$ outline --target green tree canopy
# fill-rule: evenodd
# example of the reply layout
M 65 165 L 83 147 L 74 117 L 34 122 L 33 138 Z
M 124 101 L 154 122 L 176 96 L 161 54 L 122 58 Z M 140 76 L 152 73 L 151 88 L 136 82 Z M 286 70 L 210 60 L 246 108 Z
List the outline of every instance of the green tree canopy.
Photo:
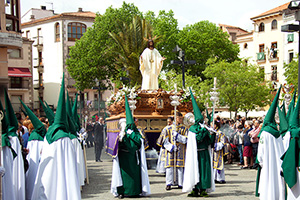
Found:
M 213 87 L 213 77 L 217 77 L 217 86 L 220 98 L 220 102 L 229 107 L 229 110 L 237 113 L 240 110 L 247 112 L 254 109 L 258 107 L 262 107 L 270 103 L 271 96 L 270 93 L 271 89 L 270 84 L 266 83 L 265 84 L 258 74 L 264 72 L 259 72 L 258 66 L 246 64 L 245 62 L 239 61 L 235 61 L 231 63 L 224 61 L 216 62 L 216 59 L 212 59 L 208 61 L 207 66 L 203 73 L 207 79 L 201 82 L 202 101 L 209 102 L 209 95 L 208 91 Z
M 194 65 L 190 65 L 186 66 L 186 70 L 190 69 L 192 74 L 199 76 L 204 80 L 206 77 L 201 72 L 205 70 L 207 61 L 211 58 L 215 58 L 219 61 L 220 60 L 224 60 L 228 62 L 232 62 L 238 59 L 239 48 L 238 45 L 232 43 L 229 39 L 229 34 L 222 32 L 222 30 L 214 24 L 208 21 L 201 21 L 192 25 L 186 26 L 183 30 L 179 32 L 178 37 L 178 44 L 185 52 L 186 57 L 184 58 L 187 60 L 196 60 L 198 64 Z M 169 68 L 175 68 L 177 72 L 181 72 L 181 67 L 177 65 L 173 65 Z
M 287 83 L 290 84 L 292 84 L 296 87 L 294 88 L 298 88 L 298 61 L 293 60 L 288 64 L 284 63 L 284 71 L 285 69 L 284 75 L 286 78 Z
M 172 52 L 177 43 L 185 52 L 186 59 L 198 61 L 196 65 L 186 66 L 186 71 L 189 71 L 190 75 L 199 76 L 204 80 L 206 78 L 202 73 L 206 66 L 206 63 L 209 58 L 214 58 L 231 62 L 237 59 L 239 50 L 237 45 L 232 44 L 227 33 L 223 33 L 216 25 L 207 21 L 201 21 L 193 25 L 186 26 L 183 30 L 179 30 L 177 19 L 175 19 L 173 11 L 160 11 L 156 17 L 152 11 L 148 11 L 144 16 L 134 4 L 128 4 L 124 2 L 121 8 L 117 9 L 109 7 L 103 15 L 98 14 L 92 27 L 88 29 L 81 39 L 77 41 L 70 51 L 70 57 L 67 61 L 67 68 L 71 76 L 75 79 L 77 88 L 81 90 L 95 86 L 95 79 L 101 80 L 102 85 L 110 85 L 111 81 L 120 85 L 120 77 L 131 77 L 131 85 L 140 84 L 141 80 L 141 76 L 139 70 L 139 56 L 145 47 L 145 42 L 140 39 L 145 37 L 160 38 L 159 42 L 154 45 L 166 59 L 162 70 L 168 71 L 173 69 L 177 74 L 181 73 L 181 67 L 178 65 L 170 65 L 170 60 L 174 60 L 178 59 L 176 53 Z
M 76 41 L 75 46 L 71 47 L 70 58 L 67 60 L 68 70 L 70 74 L 76 81 L 76 85 L 79 90 L 81 90 L 95 86 L 95 79 L 102 80 L 102 84 L 110 84 L 109 78 L 112 81 L 118 81 L 121 76 L 126 76 L 126 71 L 120 67 L 116 61 L 116 55 L 114 50 L 118 46 L 109 33 L 114 33 L 116 34 L 120 32 L 119 22 L 121 21 L 126 24 L 130 24 L 135 16 L 142 16 L 142 13 L 132 4 L 128 4 L 124 2 L 121 8 L 116 9 L 109 7 L 103 15 L 97 14 L 93 26 L 87 30 L 81 39 Z

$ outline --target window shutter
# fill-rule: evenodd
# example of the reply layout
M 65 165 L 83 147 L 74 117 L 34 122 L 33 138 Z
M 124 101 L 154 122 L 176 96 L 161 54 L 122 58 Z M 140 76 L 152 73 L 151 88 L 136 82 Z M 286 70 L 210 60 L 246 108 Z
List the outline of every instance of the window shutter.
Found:
M 288 42 L 293 42 L 294 40 L 294 34 L 292 33 L 290 34 L 288 34 L 287 37 Z

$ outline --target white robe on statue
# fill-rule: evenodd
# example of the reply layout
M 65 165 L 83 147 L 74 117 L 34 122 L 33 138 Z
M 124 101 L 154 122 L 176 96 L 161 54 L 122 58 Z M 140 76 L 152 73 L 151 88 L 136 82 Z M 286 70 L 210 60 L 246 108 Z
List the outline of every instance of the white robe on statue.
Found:
M 65 200 L 76 200 L 81 199 L 81 195 L 77 171 L 77 167 L 75 151 L 74 147 L 69 137 L 64 137 L 50 144 L 48 142 L 45 137 L 42 156 L 37 175 L 33 192 L 32 199 L 46 200 L 56 200 L 60 199 Z
M 9 137 L 12 149 L 16 152 L 17 156 L 13 161 L 13 182 L 15 194 L 17 200 L 24 200 L 25 198 L 25 180 L 24 163 L 22 154 L 21 147 L 19 140 L 17 136 L 12 136 L 14 137 Z
M 261 133 L 259 144 L 258 146 L 257 159 L 262 167 L 260 176 L 259 187 L 258 191 L 260 195 L 260 199 L 265 200 L 285 200 L 285 192 L 284 179 L 280 175 L 282 160 L 280 159 L 284 152 L 284 147 L 282 137 L 280 136 L 276 139 L 273 135 L 265 131 Z
M 79 182 L 80 186 L 84 186 L 84 182 L 86 177 L 85 172 L 85 165 L 84 160 L 83 151 L 82 147 L 77 138 L 73 138 L 75 139 L 72 139 L 72 143 L 73 143 L 76 154 L 76 158 L 78 174 Z
M 193 132 L 189 131 L 188 136 L 188 140 L 186 150 L 185 170 L 184 172 L 183 187 L 182 191 L 185 192 L 191 192 L 194 187 L 200 180 L 201 173 L 200 175 L 199 170 L 197 150 L 196 134 Z M 215 184 L 214 179 L 213 166 L 212 161 L 213 163 L 211 152 L 211 148 L 209 145 L 208 150 L 210 155 L 211 161 L 211 188 L 210 188 L 205 191 L 210 192 L 214 192 L 215 190 Z
M 150 50 L 149 48 L 146 48 L 143 52 L 140 59 L 140 70 L 143 78 L 142 79 L 142 90 L 154 90 L 158 89 L 158 77 L 160 73 L 163 64 L 162 57 L 158 51 L 157 49 Z
M 151 194 L 150 190 L 150 186 L 148 174 L 146 159 L 145 151 L 144 147 L 144 143 L 143 139 L 141 139 L 142 141 L 141 147 L 139 151 L 140 151 L 141 159 L 141 176 L 142 182 L 141 180 L 142 186 L 142 195 L 145 196 L 149 195 Z M 112 176 L 111 185 L 111 192 L 114 196 L 118 196 L 117 189 L 117 187 L 119 187 L 123 185 L 118 157 L 117 155 L 113 160 Z
M 3 177 L 2 178 L 2 199 L 5 200 L 16 200 L 15 193 L 13 186 L 12 178 L 13 162 L 13 155 L 10 148 L 6 146 L 4 146 L 3 148 L 2 146 L 1 157 L 1 162 L 3 166 L 5 169 L 5 173 Z
M 29 166 L 29 167 L 25 175 L 26 189 L 26 200 L 31 200 L 31 198 L 33 190 L 36 177 L 41 157 L 43 146 L 44 141 L 34 140 L 30 140 L 32 141 L 28 141 L 27 147 L 29 150 L 29 152 L 26 158 L 28 162 Z

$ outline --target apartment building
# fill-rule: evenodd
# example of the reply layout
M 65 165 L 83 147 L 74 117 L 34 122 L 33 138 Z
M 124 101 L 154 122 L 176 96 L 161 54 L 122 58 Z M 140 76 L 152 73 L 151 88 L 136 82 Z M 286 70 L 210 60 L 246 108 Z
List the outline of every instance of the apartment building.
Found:
M 20 0 L 16 0 L 14 1 L 0 1 L 0 98 L 3 103 L 4 101 L 4 88 L 8 88 L 9 84 L 11 85 L 10 80 L 8 61 L 9 55 L 7 55 L 17 49 L 22 48 L 22 38 L 20 30 Z
M 56 107 L 63 72 L 65 75 L 65 82 L 70 96 L 74 101 L 75 95 L 78 92 L 74 86 L 75 80 L 71 78 L 66 69 L 66 59 L 68 58 L 70 47 L 75 45 L 76 40 L 80 39 L 86 31 L 88 27 L 92 27 L 96 14 L 88 11 L 84 11 L 80 7 L 77 12 L 69 12 L 57 14 L 52 10 L 47 10 L 46 6 L 41 6 L 41 9 L 32 8 L 22 16 L 22 28 L 23 36 L 34 41 L 33 46 L 33 64 L 34 68 L 33 72 L 35 93 L 34 97 L 35 97 L 34 101 L 37 102 L 39 97 L 44 100 L 50 105 Z M 81 102 L 85 103 L 86 108 L 88 103 L 90 107 L 97 109 L 99 95 L 97 89 L 90 88 L 80 92 L 81 96 Z M 108 90 L 100 95 L 100 99 L 105 99 L 111 94 Z M 89 115 L 89 108 L 83 112 Z M 101 102 L 102 107 L 105 107 L 104 101 Z

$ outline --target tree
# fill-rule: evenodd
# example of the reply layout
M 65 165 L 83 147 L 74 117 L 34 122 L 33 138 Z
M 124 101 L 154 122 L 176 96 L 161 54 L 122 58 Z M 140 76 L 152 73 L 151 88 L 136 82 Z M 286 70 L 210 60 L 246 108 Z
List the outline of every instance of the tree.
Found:
M 156 17 L 154 13 L 155 12 L 149 11 L 145 14 L 145 19 L 150 22 L 153 28 L 153 35 L 156 36 L 160 37 L 159 43 L 155 44 L 155 48 L 159 51 L 162 56 L 166 57 L 162 70 L 171 69 L 167 67 L 171 60 L 172 60 L 176 59 L 176 55 L 172 51 L 175 47 L 178 41 L 177 40 L 178 35 L 179 31 L 178 23 L 177 19 L 174 18 L 174 13 L 171 9 L 168 13 L 162 9 Z
M 215 58 L 219 61 L 224 60 L 228 62 L 232 62 L 238 59 L 239 48 L 238 45 L 232 43 L 229 39 L 229 34 L 222 32 L 222 30 L 214 24 L 208 21 L 201 21 L 192 25 L 186 26 L 183 30 L 179 32 L 178 37 L 178 44 L 185 52 L 186 60 L 196 60 L 198 64 L 194 65 L 190 65 L 186 66 L 186 70 L 190 69 L 192 74 L 199 76 L 204 80 L 206 77 L 201 73 L 205 70 L 207 61 L 211 58 Z M 182 71 L 179 65 L 173 65 L 168 68 L 174 68 L 178 72 Z
M 136 15 L 133 19 L 132 23 L 128 25 L 118 20 L 120 32 L 116 33 L 110 32 L 110 36 L 114 39 L 115 43 L 117 44 L 113 51 L 115 55 L 115 64 L 119 66 L 119 68 L 124 68 L 128 74 L 130 81 L 131 85 L 137 85 L 135 84 L 141 85 L 142 79 L 141 74 L 139 70 L 139 58 L 144 49 L 147 47 L 147 38 L 152 36 L 152 28 L 150 24 L 144 19 Z
M 262 82 L 260 78 L 259 73 L 258 66 L 248 64 L 244 62 L 240 61 L 235 61 L 231 63 L 224 61 L 217 62 L 216 59 L 211 59 L 207 62 L 207 66 L 203 73 L 207 79 L 201 83 L 202 93 L 203 100 L 207 102 L 209 95 L 208 93 L 209 89 L 213 87 L 212 78 L 217 76 L 217 86 L 219 94 L 220 99 L 225 105 L 229 107 L 229 111 L 235 111 L 235 116 L 240 109 L 247 112 L 258 107 L 262 107 L 270 103 L 270 90 L 271 92 L 270 84 Z
M 126 24 L 130 24 L 135 16 L 142 16 L 142 13 L 132 4 L 128 4 L 124 2 L 121 8 L 115 9 L 109 7 L 103 15 L 97 14 L 93 26 L 87 30 L 81 39 L 76 41 L 75 46 L 71 47 L 70 56 L 66 63 L 68 66 L 67 68 L 71 76 L 75 79 L 77 88 L 81 90 L 95 86 L 95 79 L 101 80 L 101 86 L 106 85 L 110 85 L 111 81 L 119 83 L 120 77 L 126 76 L 126 71 L 121 68 L 116 61 L 116 55 L 114 51 L 117 45 L 109 33 L 116 33 L 120 32 L 119 25 L 116 19 L 125 23 Z
M 284 63 L 284 71 L 285 69 L 284 75 L 286 78 L 288 84 L 292 84 L 296 87 L 294 88 L 298 88 L 298 61 L 293 60 L 288 64 Z

